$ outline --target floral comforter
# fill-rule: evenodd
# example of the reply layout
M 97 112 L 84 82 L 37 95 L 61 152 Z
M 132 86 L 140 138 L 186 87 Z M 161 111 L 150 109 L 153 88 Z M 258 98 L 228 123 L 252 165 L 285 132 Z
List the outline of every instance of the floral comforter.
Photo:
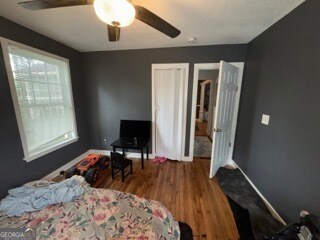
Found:
M 172 215 L 160 202 L 144 199 L 128 193 L 105 189 L 98 189 L 85 187 L 85 192 L 80 198 L 70 202 L 52 205 L 38 212 L 26 213 L 19 217 L 9 217 L 0 211 L 0 228 L 15 227 L 30 227 L 36 229 L 37 239 L 62 239 L 66 240 L 70 239 L 137 239 L 141 240 L 150 239 L 168 239 L 173 240 L 180 239 L 180 232 L 178 222 L 174 219 Z

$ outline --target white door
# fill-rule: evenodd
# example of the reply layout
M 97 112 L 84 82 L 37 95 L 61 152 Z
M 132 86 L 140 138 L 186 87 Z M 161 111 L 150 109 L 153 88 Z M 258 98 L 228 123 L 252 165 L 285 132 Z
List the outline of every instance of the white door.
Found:
M 211 162 L 210 173 L 210 179 L 214 176 L 219 168 L 225 166 L 230 158 L 232 153 L 231 150 L 232 126 L 235 116 L 234 111 L 236 100 L 236 96 L 237 90 L 239 69 L 236 67 L 221 60 L 220 65 L 218 83 L 217 99 L 216 106 L 216 112 L 214 116 L 213 139 Z
M 158 65 L 153 66 L 153 80 L 154 128 L 153 134 L 154 144 L 154 154 L 157 156 L 161 156 L 173 160 L 182 160 L 184 155 L 185 133 L 186 103 L 187 105 L 187 80 L 188 72 L 186 68 L 188 65 L 184 64 L 184 67 L 180 67 L 174 64 Z

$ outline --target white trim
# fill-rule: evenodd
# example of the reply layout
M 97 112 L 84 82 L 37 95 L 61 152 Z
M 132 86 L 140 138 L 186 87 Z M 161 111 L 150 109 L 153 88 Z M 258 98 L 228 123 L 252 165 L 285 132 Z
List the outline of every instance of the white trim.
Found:
M 271 204 L 263 195 L 253 183 L 249 178 L 237 164 L 234 160 L 230 160 L 228 164 L 232 165 L 234 167 L 239 169 L 248 181 L 250 184 L 258 194 L 261 198 L 267 207 L 270 212 L 272 216 L 284 225 L 286 225 L 286 223 L 272 206 Z
M 182 161 L 192 161 L 189 156 L 185 156 L 185 152 L 186 132 L 187 108 L 188 89 L 189 75 L 189 63 L 174 63 L 172 64 L 152 64 L 152 155 L 155 155 L 155 132 L 155 96 L 154 71 L 157 69 L 170 69 L 174 68 L 177 69 L 177 68 L 186 70 L 185 71 L 185 76 L 184 83 L 185 81 L 184 92 L 184 103 L 183 112 L 182 141 L 182 150 L 183 152 Z
M 182 161 L 189 162 L 193 162 L 193 157 L 191 156 L 184 156 L 182 160 Z
M 110 150 L 105 150 L 89 149 L 89 150 L 72 160 L 66 164 L 60 167 L 54 171 L 42 178 L 42 179 L 47 180 L 51 180 L 59 175 L 61 171 L 65 171 L 69 169 L 71 167 L 78 163 L 88 155 L 91 154 L 99 154 L 103 155 L 110 156 Z M 128 152 L 130 153 L 127 153 L 126 157 L 131 158 L 141 158 L 141 153 L 134 153 Z M 150 154 L 149 155 L 149 159 L 153 159 L 154 157 L 154 155 Z M 146 160 L 147 156 L 148 155 L 144 154 L 144 160 Z M 122 153 L 122 151 L 117 151 L 120 153 Z
M 10 42 L 9 40 L 2 38 L 0 38 L 0 40 L 2 48 L 4 61 L 8 78 L 9 82 L 10 89 L 16 117 L 20 135 L 22 146 L 23 146 L 24 156 L 25 158 L 28 154 L 27 150 L 26 137 L 23 129 L 22 120 L 21 122 L 22 117 L 20 112 L 19 107 L 18 99 L 14 83 L 14 80 L 9 58 L 8 45 Z
M 190 127 L 190 137 L 189 156 L 192 160 L 193 159 L 194 147 L 194 141 L 195 135 L 194 137 L 195 128 L 196 112 L 197 96 L 198 86 L 199 74 L 199 70 L 219 70 L 220 66 L 220 63 L 203 63 L 199 64 L 194 64 L 194 77 L 193 81 L 192 104 L 191 118 Z M 233 153 L 234 145 L 238 114 L 242 83 L 244 67 L 244 62 L 231 62 L 229 63 L 239 68 L 238 83 L 238 93 L 236 97 L 235 107 L 234 112 L 235 115 L 233 124 L 232 129 L 233 129 L 231 139 L 231 143 L 232 145 L 230 149 L 231 153 Z M 230 155 L 232 159 L 232 154 L 228 154 Z
M 24 160 L 27 162 L 29 162 L 45 155 L 52 152 L 57 150 L 68 145 L 77 141 L 78 141 L 79 138 L 77 136 L 76 138 L 70 139 L 69 140 L 58 144 L 48 149 L 44 150 L 39 153 L 35 154 L 23 159 Z
M 30 51 L 35 52 L 35 53 L 49 57 L 60 60 L 60 61 L 69 62 L 69 59 L 67 59 L 63 57 L 47 52 L 39 49 L 28 46 L 6 38 L 0 37 L 0 40 L 1 44 L 8 45 L 13 45 L 24 49 Z
M 11 40 L 6 38 L 0 37 L 0 41 L 3 53 L 4 60 L 10 88 L 11 94 L 16 116 L 22 145 L 24 154 L 23 160 L 29 162 L 47 154 L 75 142 L 79 140 L 77 129 L 77 125 L 75 111 L 75 107 L 74 103 L 73 94 L 71 74 L 70 64 L 68 59 L 34 48 Z M 42 151 L 36 154 L 32 155 L 29 154 L 23 125 L 21 113 L 16 90 L 14 82 L 14 79 L 9 57 L 8 45 L 12 45 L 41 55 L 62 61 L 66 63 L 69 77 L 70 93 L 71 100 L 73 113 L 73 119 L 75 138 L 69 139 L 68 141 L 62 142 L 48 149 Z
M 79 162 L 85 157 L 90 154 L 90 150 L 88 150 L 88 151 L 84 153 L 72 160 L 66 164 L 60 167 L 54 171 L 42 178 L 44 180 L 51 180 L 59 175 L 61 171 L 65 171 Z

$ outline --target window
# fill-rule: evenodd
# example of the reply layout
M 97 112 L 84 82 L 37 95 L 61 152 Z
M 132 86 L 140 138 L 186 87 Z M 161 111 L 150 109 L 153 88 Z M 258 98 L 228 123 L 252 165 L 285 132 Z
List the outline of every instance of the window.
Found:
M 6 64 L 10 86 L 21 138 L 26 162 L 30 161 L 71 143 L 78 139 L 77 133 L 70 78 L 69 64 L 68 60 L 51 54 L 16 43 L 5 39 L 1 39 L 2 47 Z

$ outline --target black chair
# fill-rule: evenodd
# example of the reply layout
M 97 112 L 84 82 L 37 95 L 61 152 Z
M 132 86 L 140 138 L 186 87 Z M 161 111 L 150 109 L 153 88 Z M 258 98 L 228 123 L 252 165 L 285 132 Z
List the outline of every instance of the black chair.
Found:
M 123 157 L 124 156 L 119 153 L 115 152 L 111 152 L 111 163 L 112 179 L 116 178 L 115 177 L 115 174 L 121 171 L 122 181 L 123 183 L 125 178 L 125 177 L 133 173 L 132 160 L 127 159 Z M 130 172 L 125 175 L 125 169 L 130 166 Z M 119 170 L 115 172 L 115 169 L 117 169 Z

